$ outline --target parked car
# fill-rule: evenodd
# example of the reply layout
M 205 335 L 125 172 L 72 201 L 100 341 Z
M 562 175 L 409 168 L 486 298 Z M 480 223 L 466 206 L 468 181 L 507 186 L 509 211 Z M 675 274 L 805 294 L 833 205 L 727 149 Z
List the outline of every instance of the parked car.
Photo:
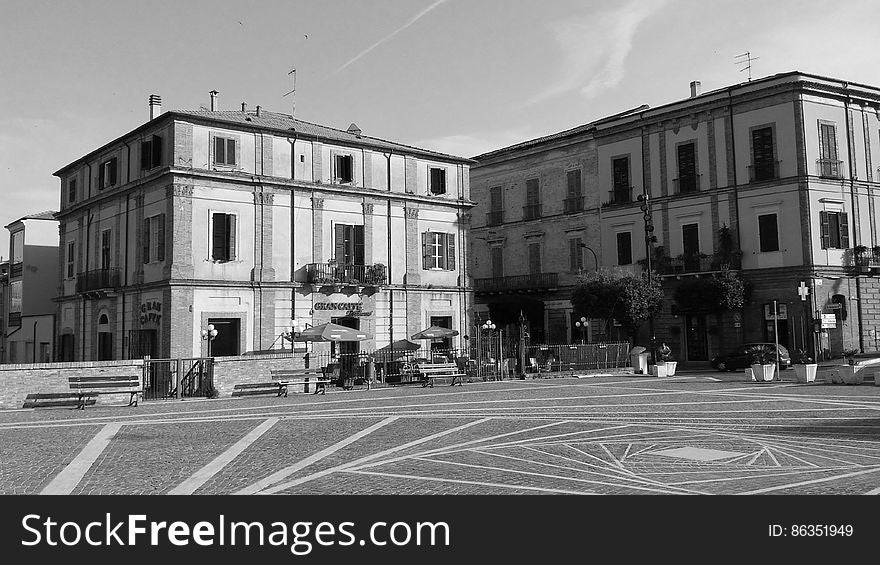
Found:
M 763 348 L 767 351 L 769 358 L 775 361 L 774 352 L 774 343 L 768 343 L 756 342 L 741 345 L 730 351 L 729 353 L 712 358 L 711 362 L 711 366 L 718 371 L 728 371 L 748 368 L 752 363 L 752 354 L 755 348 Z M 791 364 L 791 358 L 788 350 L 784 346 L 778 345 L 778 357 L 780 370 L 787 369 Z

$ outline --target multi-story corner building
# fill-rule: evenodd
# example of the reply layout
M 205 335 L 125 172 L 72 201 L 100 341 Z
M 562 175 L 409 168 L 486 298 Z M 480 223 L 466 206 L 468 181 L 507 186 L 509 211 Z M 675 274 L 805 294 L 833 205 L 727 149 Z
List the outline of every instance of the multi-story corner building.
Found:
M 54 358 L 56 297 L 58 282 L 58 223 L 52 210 L 22 217 L 6 226 L 10 233 L 10 258 L 3 291 L 4 306 L 3 313 L 2 339 L 3 361 L 9 363 L 51 362 Z
M 880 262 L 877 192 L 880 186 L 880 88 L 795 72 L 791 72 L 703 93 L 692 82 L 690 98 L 656 108 L 643 107 L 559 134 L 480 156 L 472 171 L 475 217 L 472 236 L 490 241 L 488 249 L 475 248 L 473 256 L 477 309 L 514 310 L 526 301 L 544 310 L 529 317 L 533 336 L 537 324 L 549 338 L 579 337 L 569 299 L 574 271 L 594 265 L 576 253 L 581 242 L 597 253 L 600 266 L 643 270 L 650 241 L 652 265 L 664 279 L 667 304 L 655 320 L 657 338 L 668 342 L 679 360 L 705 360 L 737 343 L 778 339 L 787 346 L 840 353 L 844 349 L 875 350 L 880 342 L 880 285 L 876 276 Z M 752 295 L 743 311 L 684 310 L 674 299 L 676 287 L 689 277 L 704 277 L 719 273 L 726 267 L 751 283 Z M 568 214 L 564 176 L 580 166 L 585 208 Z M 645 237 L 645 221 L 637 197 L 645 192 L 650 197 L 654 240 Z M 524 214 L 529 195 L 542 211 L 540 220 Z M 540 192 L 530 191 L 529 180 L 538 179 Z M 824 315 L 826 328 L 815 333 Z M 586 237 L 577 242 L 578 228 Z M 497 266 L 503 256 L 503 273 Z
M 7 350 L 6 346 L 7 304 L 9 277 L 9 262 L 0 258 L 0 363 L 6 363 Z
M 293 323 L 300 328 L 332 321 L 363 330 L 372 338 L 359 345 L 367 350 L 407 337 L 432 324 L 462 329 L 471 303 L 466 256 L 469 225 L 469 160 L 365 136 L 353 123 L 347 132 L 302 121 L 287 115 L 256 109 L 219 110 L 216 92 L 212 92 L 210 110 L 161 112 L 159 97 L 150 97 L 151 120 L 60 169 L 62 269 L 58 332 L 64 359 L 97 359 L 204 356 L 209 348 L 199 333 L 211 323 L 220 332 L 210 345 L 212 355 L 231 355 L 282 348 Z

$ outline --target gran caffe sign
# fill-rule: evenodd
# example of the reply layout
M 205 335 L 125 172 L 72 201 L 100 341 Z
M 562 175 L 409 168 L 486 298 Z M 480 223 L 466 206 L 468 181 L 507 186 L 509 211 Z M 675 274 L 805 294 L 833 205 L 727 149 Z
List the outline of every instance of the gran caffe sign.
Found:
M 140 304 L 140 325 L 151 325 L 160 323 L 162 315 L 162 303 L 157 300 L 148 300 Z
M 314 311 L 344 311 L 346 316 L 351 317 L 364 317 L 372 315 L 372 311 L 363 311 L 363 305 L 359 302 L 316 302 L 313 306 Z

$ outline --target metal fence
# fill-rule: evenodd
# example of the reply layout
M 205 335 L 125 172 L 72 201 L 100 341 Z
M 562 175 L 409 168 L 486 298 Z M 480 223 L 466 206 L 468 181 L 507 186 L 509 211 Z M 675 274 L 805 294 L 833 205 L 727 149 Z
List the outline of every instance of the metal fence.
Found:
M 144 360 L 142 383 L 144 392 L 144 400 L 150 400 L 174 398 L 212 397 L 214 393 L 213 376 L 213 358 L 152 359 L 147 356 Z
M 629 356 L 630 346 L 629 342 L 609 342 L 605 343 L 596 343 L 561 345 L 526 345 L 526 373 L 578 371 L 620 368 L 629 366 L 630 362 Z

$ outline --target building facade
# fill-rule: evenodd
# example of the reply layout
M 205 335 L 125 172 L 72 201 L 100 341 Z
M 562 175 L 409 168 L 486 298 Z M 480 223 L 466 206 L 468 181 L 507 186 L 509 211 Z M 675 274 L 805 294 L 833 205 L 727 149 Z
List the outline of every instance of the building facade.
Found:
M 50 362 L 55 359 L 56 307 L 54 300 L 57 294 L 58 278 L 58 223 L 54 216 L 55 212 L 49 211 L 23 217 L 6 226 L 10 233 L 10 257 L 2 295 L 4 302 L 4 323 L 2 327 L 2 361 L 8 363 L 23 363 Z
M 664 280 L 666 305 L 655 318 L 657 338 L 668 342 L 679 360 L 704 361 L 738 343 L 778 339 L 784 345 L 837 356 L 845 349 L 878 350 L 878 278 L 877 190 L 880 186 L 880 89 L 794 71 L 705 93 L 693 82 L 689 98 L 656 108 L 642 107 L 565 132 L 477 157 L 471 174 L 476 208 L 473 238 L 489 237 L 501 251 L 475 249 L 473 254 L 477 309 L 518 308 L 523 295 L 512 295 L 508 277 L 526 277 L 517 291 L 537 298 L 543 308 L 543 333 L 551 338 L 576 337 L 578 316 L 569 300 L 576 268 L 592 268 L 592 255 L 580 257 L 576 249 L 595 251 L 600 266 L 642 272 L 650 252 L 653 268 Z M 685 308 L 675 300 L 676 289 L 690 278 L 716 276 L 724 270 L 733 271 L 749 283 L 752 292 L 744 309 L 733 311 Z M 581 163 L 584 210 L 571 210 L 560 198 L 569 196 L 559 179 Z M 546 179 L 549 189 L 540 191 L 541 218 L 528 217 L 517 208 L 530 197 L 530 178 Z M 650 196 L 652 232 L 646 237 L 646 224 L 638 195 Z M 505 272 L 492 271 L 492 253 L 504 255 Z M 532 284 L 553 278 L 555 285 Z M 578 228 L 585 236 L 577 242 Z
M 372 338 L 358 346 L 368 350 L 405 338 L 431 324 L 463 329 L 471 302 L 466 257 L 469 226 L 469 161 L 366 136 L 354 124 L 345 132 L 260 109 L 219 111 L 216 92 L 211 93 L 211 110 L 161 112 L 159 97 L 151 97 L 151 121 L 57 171 L 61 184 L 62 291 L 59 300 L 59 341 L 64 359 L 111 359 L 143 357 L 192 357 L 230 355 L 292 347 L 283 336 L 291 330 L 332 321 L 363 330 Z M 210 323 L 220 332 L 210 345 L 200 334 Z

